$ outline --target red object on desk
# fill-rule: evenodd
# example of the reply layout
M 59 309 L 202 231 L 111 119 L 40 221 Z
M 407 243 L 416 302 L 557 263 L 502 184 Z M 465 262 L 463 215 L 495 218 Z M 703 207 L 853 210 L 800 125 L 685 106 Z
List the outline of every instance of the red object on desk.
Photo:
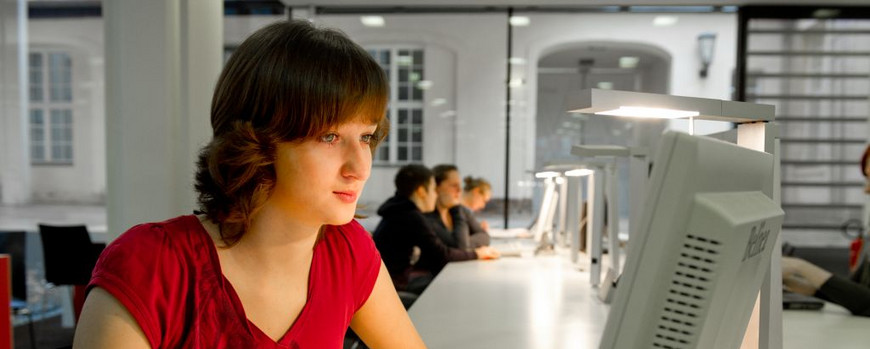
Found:
M 0 349 L 5 349 L 12 348 L 13 339 L 12 336 L 11 310 L 10 306 L 11 300 L 11 259 L 9 255 L 3 254 L 0 257 L 0 314 L 7 314 L 4 316 L 0 316 Z
M 858 266 L 859 258 L 863 250 L 864 239 L 861 235 L 852 241 L 850 245 L 849 268 L 850 272 L 854 272 Z

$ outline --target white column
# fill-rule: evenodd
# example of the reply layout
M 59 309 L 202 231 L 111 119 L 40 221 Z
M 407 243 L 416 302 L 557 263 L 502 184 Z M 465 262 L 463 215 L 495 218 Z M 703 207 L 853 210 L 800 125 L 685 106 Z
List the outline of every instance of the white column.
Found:
M 28 102 L 27 56 L 28 52 L 27 29 L 27 5 L 25 0 L 0 0 L 0 203 L 5 204 L 22 204 L 30 202 L 32 192 L 31 175 L 30 177 Z
M 781 247 L 782 239 L 780 234 L 773 245 L 769 247 L 772 251 L 770 267 L 762 285 L 745 334 L 741 348 L 746 349 L 760 348 L 765 349 L 777 349 L 782 348 L 783 329 L 782 324 L 782 290 L 781 267 Z M 777 126 L 771 123 L 760 123 L 738 124 L 738 133 L 737 144 L 747 148 L 772 154 L 774 158 L 774 179 L 769 188 L 765 188 L 764 193 L 773 199 L 777 204 L 781 204 L 779 141 Z
M 590 259 L 590 282 L 593 287 L 597 287 L 600 283 L 601 259 L 603 222 L 604 214 L 604 183 L 605 171 L 601 168 L 596 168 L 593 174 L 589 175 L 587 189 L 588 215 L 586 251 Z
M 210 137 L 209 110 L 211 94 L 222 63 L 222 2 L 202 0 L 170 0 L 103 2 L 106 48 L 107 198 L 109 240 L 136 224 L 161 220 L 192 212 L 195 199 L 193 188 L 194 163 L 199 147 Z

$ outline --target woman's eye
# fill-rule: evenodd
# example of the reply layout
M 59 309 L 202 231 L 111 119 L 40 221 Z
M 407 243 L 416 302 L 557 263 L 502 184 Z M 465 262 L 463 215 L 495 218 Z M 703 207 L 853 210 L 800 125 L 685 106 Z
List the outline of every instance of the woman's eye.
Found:
M 374 139 L 374 135 L 372 134 L 366 134 L 361 136 L 361 141 L 365 143 L 371 143 Z
M 337 135 L 335 134 L 328 134 L 321 136 L 320 139 L 323 142 L 328 143 L 332 143 L 336 141 L 337 137 Z

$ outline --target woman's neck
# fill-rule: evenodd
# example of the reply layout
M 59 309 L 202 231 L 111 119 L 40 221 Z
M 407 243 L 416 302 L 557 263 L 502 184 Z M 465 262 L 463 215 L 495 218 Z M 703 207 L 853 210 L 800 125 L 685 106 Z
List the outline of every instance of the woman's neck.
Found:
M 267 204 L 254 216 L 249 228 L 238 242 L 230 248 L 227 254 L 239 265 L 259 266 L 263 270 L 281 272 L 300 261 L 310 259 L 322 225 L 318 225 L 294 219 L 280 209 Z

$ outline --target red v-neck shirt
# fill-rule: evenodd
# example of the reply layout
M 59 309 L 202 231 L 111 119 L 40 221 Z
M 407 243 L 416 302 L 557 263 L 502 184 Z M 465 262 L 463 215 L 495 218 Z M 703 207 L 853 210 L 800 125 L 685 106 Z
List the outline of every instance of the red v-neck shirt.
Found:
M 343 226 L 326 226 L 321 239 L 315 245 L 310 270 L 307 302 L 291 327 L 276 343 L 246 318 L 242 304 L 233 287 L 222 274 L 215 245 L 195 215 L 187 215 L 161 222 L 135 226 L 117 238 L 104 250 L 94 270 L 88 289 L 102 287 L 122 303 L 137 322 L 153 348 L 342 348 L 344 335 L 353 315 L 368 299 L 378 275 L 381 261 L 377 250 L 369 234 L 355 220 Z

